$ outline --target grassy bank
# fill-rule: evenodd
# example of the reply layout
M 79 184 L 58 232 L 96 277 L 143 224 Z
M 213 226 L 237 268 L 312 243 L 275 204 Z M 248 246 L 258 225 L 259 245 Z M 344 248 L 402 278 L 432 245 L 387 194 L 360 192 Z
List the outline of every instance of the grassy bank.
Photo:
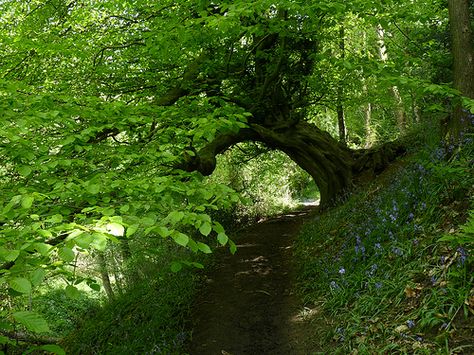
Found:
M 347 203 L 319 216 L 304 228 L 297 246 L 297 257 L 300 264 L 300 290 L 308 307 L 315 339 L 320 339 L 319 347 L 326 352 L 343 354 L 402 353 L 428 354 L 439 353 L 473 353 L 474 298 L 473 275 L 474 216 L 472 195 L 474 179 L 472 158 L 474 154 L 472 141 L 469 137 L 462 147 L 427 147 L 399 163 L 381 176 L 370 186 L 351 196 Z

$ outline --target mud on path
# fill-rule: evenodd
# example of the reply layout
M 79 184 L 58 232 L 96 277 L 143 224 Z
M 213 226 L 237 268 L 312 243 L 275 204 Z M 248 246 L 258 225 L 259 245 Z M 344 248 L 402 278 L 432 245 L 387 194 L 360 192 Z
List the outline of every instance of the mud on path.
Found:
M 238 246 L 237 254 L 231 255 L 228 251 L 219 254 L 216 266 L 207 272 L 206 281 L 194 305 L 192 340 L 187 349 L 191 355 L 240 354 L 308 354 L 304 325 L 299 315 L 303 305 L 294 293 L 294 273 L 292 244 L 302 224 L 312 213 L 310 208 L 301 211 L 287 214 L 246 228 L 233 237 Z

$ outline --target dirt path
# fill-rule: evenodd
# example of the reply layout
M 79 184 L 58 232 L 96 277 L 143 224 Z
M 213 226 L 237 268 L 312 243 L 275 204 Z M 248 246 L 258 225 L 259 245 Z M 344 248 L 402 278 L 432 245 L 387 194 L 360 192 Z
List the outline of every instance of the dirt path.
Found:
M 241 354 L 308 354 L 305 341 L 305 331 L 298 315 L 302 308 L 302 304 L 292 292 L 294 281 L 292 258 L 292 244 L 303 221 L 309 217 L 310 208 L 303 211 L 292 213 L 251 226 L 243 230 L 234 238 L 238 244 L 238 252 L 233 256 L 228 253 L 222 253 L 218 258 L 217 265 L 207 274 L 207 283 L 203 288 L 195 304 L 193 318 L 194 329 L 192 341 L 188 349 L 190 355 Z

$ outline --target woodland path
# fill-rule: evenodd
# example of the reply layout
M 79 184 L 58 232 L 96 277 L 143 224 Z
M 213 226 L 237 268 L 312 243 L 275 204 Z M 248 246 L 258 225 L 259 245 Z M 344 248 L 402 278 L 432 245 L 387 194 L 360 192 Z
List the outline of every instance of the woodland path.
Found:
M 238 246 L 237 254 L 232 255 L 226 251 L 219 254 L 215 266 L 207 272 L 206 281 L 193 307 L 193 337 L 187 351 L 192 355 L 240 354 L 308 354 L 304 325 L 299 314 L 303 308 L 301 302 L 293 292 L 294 288 L 293 242 L 302 224 L 314 214 L 315 208 L 308 208 L 276 217 L 241 230 L 234 238 Z

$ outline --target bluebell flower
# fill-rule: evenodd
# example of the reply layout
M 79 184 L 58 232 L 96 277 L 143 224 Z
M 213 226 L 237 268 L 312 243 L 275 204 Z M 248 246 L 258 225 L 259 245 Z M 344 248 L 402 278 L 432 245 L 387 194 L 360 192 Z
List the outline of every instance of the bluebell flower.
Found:
M 345 274 L 346 270 L 342 267 L 341 267 L 338 272 L 340 272 L 338 273 L 342 275 Z
M 376 282 L 375 285 L 376 290 L 377 289 L 381 289 L 383 285 L 383 283 L 381 282 Z
M 434 275 L 430 277 L 432 278 L 430 279 L 433 286 L 436 285 L 437 281 L 437 279 Z
M 458 247 L 457 250 L 459 254 L 459 259 L 458 263 L 460 266 L 464 265 L 464 264 L 467 259 L 467 255 L 468 257 L 467 251 L 462 247 Z
M 407 323 L 408 328 L 410 328 L 410 329 L 414 327 L 415 327 L 416 324 L 415 321 L 411 320 L 408 320 Z
M 331 290 L 334 290 L 339 288 L 339 286 L 335 281 L 331 281 L 330 284 L 330 285 Z
M 403 255 L 403 251 L 400 248 L 394 247 L 392 250 L 394 254 L 398 255 L 396 256 L 401 256 Z

